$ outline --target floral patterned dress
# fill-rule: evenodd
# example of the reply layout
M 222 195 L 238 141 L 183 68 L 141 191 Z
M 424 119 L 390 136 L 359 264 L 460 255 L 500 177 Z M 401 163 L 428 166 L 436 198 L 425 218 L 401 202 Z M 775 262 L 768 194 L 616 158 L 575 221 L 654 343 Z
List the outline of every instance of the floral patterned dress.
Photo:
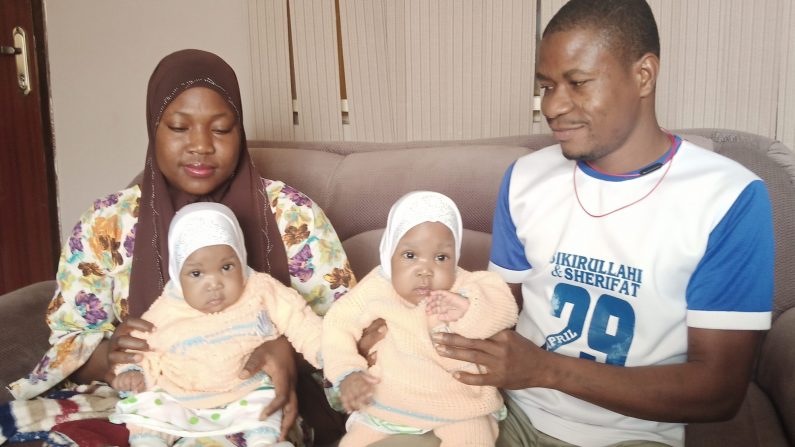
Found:
M 56 386 L 84 364 L 102 340 L 111 336 L 117 324 L 127 317 L 127 299 L 141 192 L 137 185 L 95 201 L 92 208 L 81 216 L 61 254 L 57 275 L 58 288 L 47 312 L 47 321 L 52 331 L 49 341 L 51 346 L 30 375 L 11 384 L 8 388 L 17 399 L 30 399 Z M 321 209 L 305 195 L 281 182 L 262 179 L 285 246 L 292 287 L 299 292 L 318 315 L 323 316 L 333 302 L 355 284 L 355 280 L 337 234 Z

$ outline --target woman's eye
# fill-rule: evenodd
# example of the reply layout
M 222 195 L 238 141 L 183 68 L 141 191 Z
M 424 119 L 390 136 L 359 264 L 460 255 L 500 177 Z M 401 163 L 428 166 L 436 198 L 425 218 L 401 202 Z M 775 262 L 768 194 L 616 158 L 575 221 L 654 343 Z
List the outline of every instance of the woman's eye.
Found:
M 167 126 L 171 131 L 179 133 L 187 131 L 187 127 L 179 125 L 169 125 Z
M 232 130 L 232 128 L 223 128 L 219 129 L 213 129 L 212 131 L 217 134 L 222 135 L 229 134 Z
M 587 83 L 589 81 L 585 80 L 583 81 L 571 81 L 571 84 L 576 87 L 580 87 Z

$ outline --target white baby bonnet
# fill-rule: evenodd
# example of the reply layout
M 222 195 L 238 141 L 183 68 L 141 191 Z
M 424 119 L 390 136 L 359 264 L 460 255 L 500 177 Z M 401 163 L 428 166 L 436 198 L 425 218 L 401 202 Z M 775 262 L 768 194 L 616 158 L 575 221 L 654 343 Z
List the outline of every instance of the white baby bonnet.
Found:
M 168 242 L 169 254 L 169 274 L 172 281 L 172 286 L 179 286 L 179 274 L 185 261 L 192 253 L 201 248 L 216 245 L 228 245 L 234 250 L 241 262 L 241 267 L 246 270 L 247 255 L 244 236 L 241 228 L 232 210 L 223 204 L 211 202 L 197 202 L 185 206 L 177 211 L 169 226 Z
M 429 191 L 413 191 L 398 199 L 389 212 L 387 225 L 380 244 L 380 258 L 383 275 L 387 278 L 391 278 L 391 258 L 400 239 L 412 228 L 424 222 L 438 222 L 443 224 L 451 230 L 455 241 L 455 249 L 456 263 L 460 259 L 461 237 L 463 229 L 460 213 L 455 203 L 448 197 L 440 193 Z

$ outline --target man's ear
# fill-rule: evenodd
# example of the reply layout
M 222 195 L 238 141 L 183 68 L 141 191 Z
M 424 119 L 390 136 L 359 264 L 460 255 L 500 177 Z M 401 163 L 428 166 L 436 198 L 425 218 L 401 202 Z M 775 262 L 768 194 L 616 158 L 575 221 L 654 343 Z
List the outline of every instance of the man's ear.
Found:
M 654 93 L 659 72 L 659 58 L 652 53 L 645 53 L 634 65 L 635 71 L 638 81 L 639 93 L 641 97 L 647 97 L 654 94 Z

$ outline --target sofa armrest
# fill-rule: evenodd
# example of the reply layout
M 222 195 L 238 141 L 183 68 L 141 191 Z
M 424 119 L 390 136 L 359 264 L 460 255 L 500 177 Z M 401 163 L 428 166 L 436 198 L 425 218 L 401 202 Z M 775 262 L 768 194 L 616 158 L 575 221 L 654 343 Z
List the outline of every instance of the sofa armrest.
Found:
M 28 374 L 39 361 L 49 346 L 48 339 L 50 332 L 45 319 L 45 314 L 57 284 L 53 280 L 36 283 L 0 296 L 0 360 L 0 404 L 13 399 L 7 388 L 10 383 Z
M 784 312 L 775 320 L 762 345 L 756 380 L 759 385 L 767 394 L 775 406 L 784 426 L 784 430 L 790 442 L 795 444 L 795 380 L 793 380 L 793 371 L 795 371 L 795 342 L 795 308 L 791 308 Z

